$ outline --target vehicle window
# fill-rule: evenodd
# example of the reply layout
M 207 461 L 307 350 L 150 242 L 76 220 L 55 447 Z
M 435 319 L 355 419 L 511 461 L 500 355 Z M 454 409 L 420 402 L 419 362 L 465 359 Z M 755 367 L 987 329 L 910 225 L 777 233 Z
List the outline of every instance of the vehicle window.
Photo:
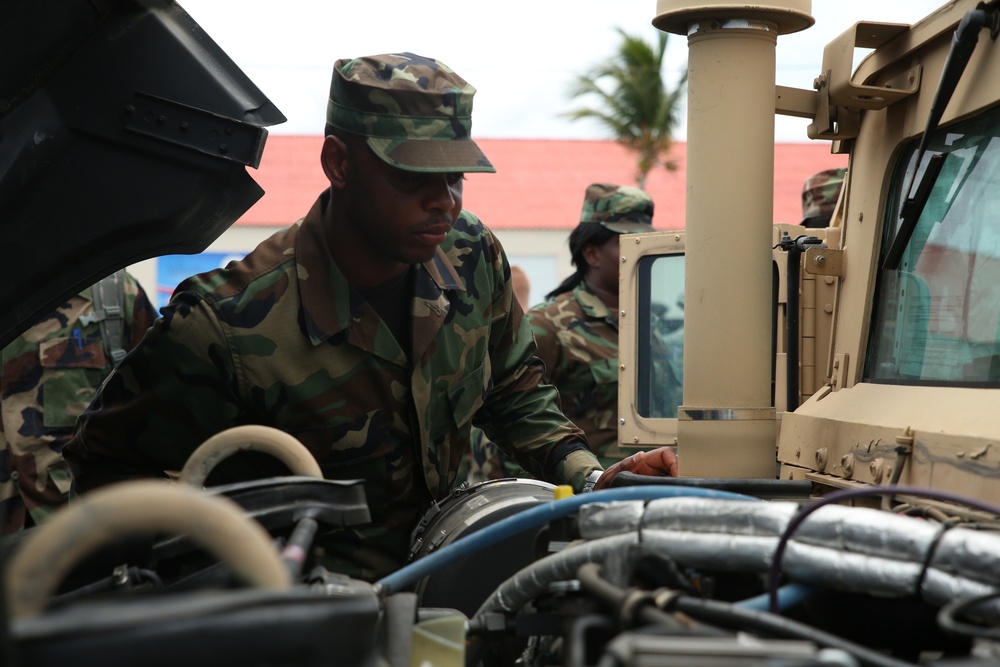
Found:
M 642 416 L 649 418 L 677 418 L 677 407 L 682 403 L 683 359 L 684 287 L 684 255 L 666 255 L 645 257 L 639 263 L 639 311 L 650 315 L 640 320 L 638 334 L 637 412 Z
M 1000 111 L 995 110 L 982 117 L 940 130 L 933 135 L 920 165 L 916 165 L 916 142 L 903 152 L 894 179 L 894 194 L 882 250 L 884 254 L 899 225 L 899 213 L 912 170 L 917 167 L 917 184 L 933 154 L 946 157 L 897 270 L 880 270 L 865 379 L 891 383 L 978 386 L 1000 386 Z

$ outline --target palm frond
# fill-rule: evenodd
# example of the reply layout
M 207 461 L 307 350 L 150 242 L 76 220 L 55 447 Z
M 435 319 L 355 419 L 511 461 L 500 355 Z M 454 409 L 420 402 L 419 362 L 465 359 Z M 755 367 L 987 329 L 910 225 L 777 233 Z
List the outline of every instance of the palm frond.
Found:
M 620 42 L 614 54 L 574 79 L 569 89 L 570 98 L 588 98 L 592 105 L 561 114 L 573 120 L 592 119 L 603 125 L 614 139 L 636 154 L 637 182 L 643 184 L 649 171 L 661 165 L 669 171 L 677 167 L 665 158 L 672 144 L 671 134 L 678 122 L 681 102 L 686 90 L 687 74 L 683 75 L 672 90 L 664 81 L 662 73 L 668 38 L 667 33 L 660 32 L 654 43 L 618 28 Z

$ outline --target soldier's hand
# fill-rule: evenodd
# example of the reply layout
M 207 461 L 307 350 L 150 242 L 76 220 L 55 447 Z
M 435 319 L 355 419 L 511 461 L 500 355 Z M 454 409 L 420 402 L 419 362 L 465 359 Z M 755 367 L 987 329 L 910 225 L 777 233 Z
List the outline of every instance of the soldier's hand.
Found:
M 618 473 L 625 471 L 640 475 L 677 477 L 678 473 L 678 459 L 673 449 L 669 447 L 662 447 L 648 452 L 640 451 L 610 466 L 600 477 L 594 487 L 594 491 L 609 487 L 611 482 Z

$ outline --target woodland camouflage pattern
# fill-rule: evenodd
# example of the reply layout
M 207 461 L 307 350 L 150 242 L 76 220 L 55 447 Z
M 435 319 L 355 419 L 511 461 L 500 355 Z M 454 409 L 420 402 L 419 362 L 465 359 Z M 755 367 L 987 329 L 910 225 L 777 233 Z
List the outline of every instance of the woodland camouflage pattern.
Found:
M 408 53 L 339 60 L 335 65 L 327 111 L 327 122 L 336 129 L 368 138 L 367 143 L 377 155 L 390 164 L 405 170 L 429 172 L 495 172 L 494 168 L 471 138 L 473 99 L 476 89 L 440 61 Z
M 586 432 L 591 445 L 605 468 L 633 452 L 621 450 L 617 444 L 617 368 L 610 385 L 608 381 L 608 364 L 617 364 L 617 323 L 596 296 L 588 293 L 582 283 L 575 289 L 583 293 L 578 298 L 576 292 L 561 294 L 552 301 L 534 308 L 528 312 L 541 357 L 546 364 L 546 380 L 560 387 L 563 411 Z M 649 398 L 650 417 L 676 418 L 683 394 L 683 328 L 669 325 L 658 318 L 653 323 L 650 343 L 652 375 L 656 380 Z M 480 433 L 473 432 L 472 449 L 467 480 L 470 484 L 490 480 L 514 477 L 532 477 Z M 569 363 L 571 359 L 585 360 L 586 366 Z M 580 317 L 577 313 L 586 313 L 595 319 Z M 554 344 L 560 337 L 566 347 Z M 606 356 L 611 350 L 614 341 L 613 357 Z M 602 330 L 601 336 L 591 337 Z M 584 368 L 593 371 L 588 375 Z
M 106 354 L 98 323 L 81 324 L 79 319 L 93 313 L 92 290 L 88 288 L 70 299 L 3 349 L 0 370 L 2 393 L 0 428 L 0 498 L 6 518 L 4 534 L 24 528 L 29 513 L 30 523 L 41 524 L 68 499 L 71 484 L 69 471 L 61 451 L 72 434 L 77 418 L 86 408 L 114 364 Z M 126 350 L 139 340 L 157 316 L 145 294 L 131 276 L 125 273 L 124 334 Z
M 650 196 L 641 189 L 629 186 L 622 186 L 606 183 L 594 183 L 587 187 L 581 212 L 580 223 L 598 223 L 609 230 L 621 233 L 635 233 L 651 231 L 654 203 Z
M 269 238 L 243 260 L 183 282 L 144 341 L 117 369 L 83 419 L 67 454 L 82 491 L 123 478 L 159 475 L 181 467 L 200 442 L 233 425 L 259 423 L 279 428 L 302 440 L 330 479 L 363 479 L 373 523 L 357 529 L 339 529 L 320 537 L 326 567 L 354 577 L 376 579 L 403 565 L 408 554 L 410 533 L 432 501 L 447 497 L 469 445 L 471 425 L 479 426 L 537 478 L 580 487 L 597 465 L 580 432 L 558 409 L 555 389 L 542 383 L 542 364 L 537 358 L 529 324 L 513 303 L 509 266 L 495 237 L 471 214 L 463 211 L 433 260 L 415 268 L 412 305 L 412 347 L 404 352 L 370 305 L 348 283 L 330 257 L 321 217 L 325 193 L 303 220 Z M 236 456 L 220 464 L 213 483 L 281 474 L 280 465 L 268 459 Z
M 545 362 L 545 379 L 558 388 L 565 414 L 586 433 L 590 446 L 605 468 L 631 454 L 620 448 L 617 441 L 618 337 L 617 313 L 610 311 L 582 280 L 573 291 L 561 293 L 551 300 L 528 311 L 540 358 Z M 586 189 L 579 224 L 598 224 L 617 233 L 638 233 L 651 231 L 654 205 L 650 196 L 641 189 L 607 183 L 593 183 Z M 522 470 L 485 438 L 473 439 L 468 478 L 471 484 L 481 480 L 524 475 Z
M 485 481 L 508 478 L 531 478 L 531 476 L 487 438 L 484 432 L 480 429 L 473 429 L 470 442 L 471 448 L 471 454 L 467 472 L 463 478 L 460 474 L 460 480 L 473 484 Z
M 619 448 L 617 443 L 618 345 L 618 313 L 611 311 L 582 281 L 570 292 L 564 292 L 548 302 L 531 308 L 528 315 L 538 350 L 537 355 L 545 363 L 545 380 L 558 388 L 564 413 L 586 433 L 591 447 L 605 468 L 628 455 Z

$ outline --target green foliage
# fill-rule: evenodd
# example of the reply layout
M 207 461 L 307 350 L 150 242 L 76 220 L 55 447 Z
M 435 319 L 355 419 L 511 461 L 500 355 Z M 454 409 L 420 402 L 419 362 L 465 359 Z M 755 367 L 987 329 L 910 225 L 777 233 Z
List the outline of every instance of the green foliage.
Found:
M 577 76 L 569 92 L 571 97 L 595 100 L 595 105 L 574 110 L 563 115 L 575 120 L 589 118 L 597 121 L 608 129 L 617 142 L 636 153 L 636 184 L 643 189 L 648 172 L 661 164 L 668 170 L 675 170 L 677 165 L 666 158 L 672 143 L 672 132 L 678 121 L 679 105 L 686 88 L 686 71 L 672 90 L 663 80 L 662 67 L 667 45 L 668 34 L 661 31 L 655 44 L 651 44 L 641 37 L 627 34 L 624 30 L 618 29 L 621 41 L 616 53 L 609 59 L 582 75 Z

